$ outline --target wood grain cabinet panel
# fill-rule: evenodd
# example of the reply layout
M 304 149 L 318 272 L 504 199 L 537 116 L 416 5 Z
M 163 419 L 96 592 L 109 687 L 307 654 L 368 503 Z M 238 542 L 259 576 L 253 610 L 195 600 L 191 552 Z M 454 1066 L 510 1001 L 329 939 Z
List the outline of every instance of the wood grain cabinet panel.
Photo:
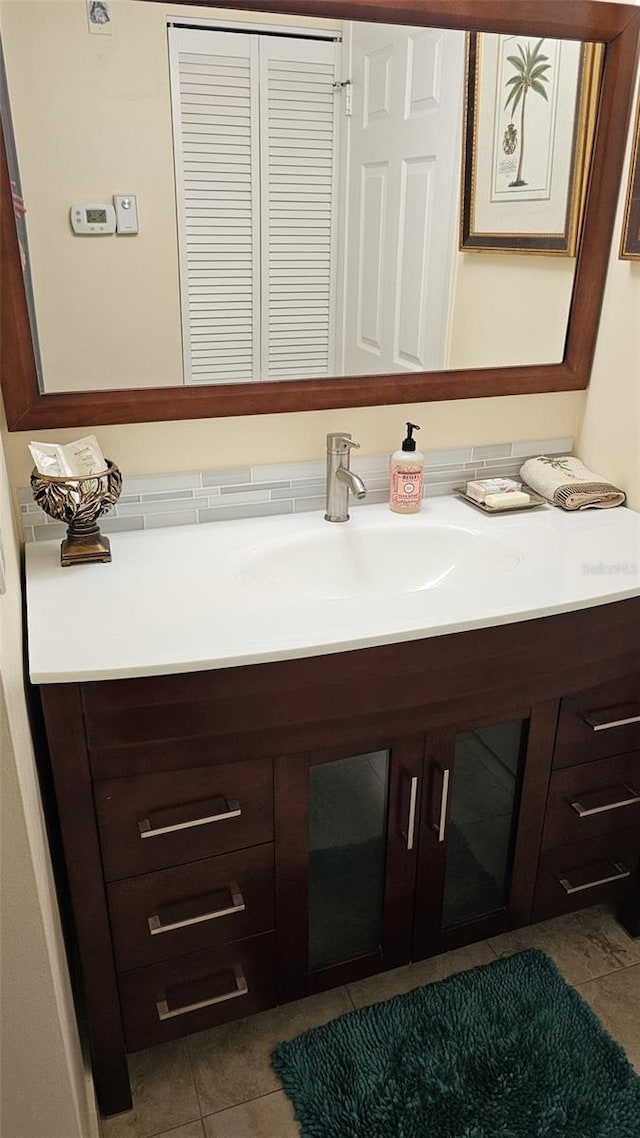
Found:
M 247 938 L 274 929 L 274 868 L 273 843 L 263 845 L 157 872 L 110 883 L 107 890 L 116 961 L 119 972 L 135 968 L 194 951 Z
M 554 757 L 554 767 L 566 767 L 632 751 L 640 751 L 640 671 L 631 675 L 564 697 L 562 701 Z
M 635 803 L 616 804 L 616 796 L 637 790 L 640 746 L 640 597 L 554 617 L 311 658 L 176 675 L 90 683 L 44 685 L 42 701 L 90 1030 L 95 1080 L 101 1108 L 106 1115 L 128 1109 L 130 1098 L 125 1053 L 190 1034 L 415 958 L 608 899 L 623 897 L 625 927 L 640 931 L 640 834 Z M 369 893 L 374 920 L 338 948 L 310 942 L 309 911 L 317 914 L 315 929 L 345 932 L 345 911 L 359 920 Z M 323 802 L 346 821 L 340 835 L 341 865 L 331 870 L 337 840 L 310 840 L 309 817 L 322 818 Z M 524 721 L 527 746 L 514 765 L 488 730 Z M 446 847 L 458 881 L 474 895 L 444 921 L 447 871 Z M 501 833 L 498 901 L 484 836 Z M 361 770 L 367 771 L 369 802 L 355 836 L 355 805 L 362 802 Z M 353 913 L 335 893 L 342 875 L 354 889 Z M 331 791 L 331 767 L 344 771 L 344 788 Z M 497 806 L 486 823 L 487 784 Z M 456 738 L 469 735 L 463 756 L 456 756 Z M 456 825 L 467 840 L 455 842 Z
M 135 1051 L 275 1006 L 276 1000 L 275 936 L 271 933 L 239 942 L 178 957 L 144 968 L 121 974 L 119 978 L 123 1018 L 128 1051 Z
M 640 750 L 626 754 L 554 771 L 551 777 L 542 848 L 545 849 L 640 825 Z
M 201 858 L 263 843 L 273 840 L 273 794 L 272 763 L 268 760 L 256 760 L 124 779 L 108 780 L 95 784 L 94 790 L 105 877 L 108 881 L 182 864 Z

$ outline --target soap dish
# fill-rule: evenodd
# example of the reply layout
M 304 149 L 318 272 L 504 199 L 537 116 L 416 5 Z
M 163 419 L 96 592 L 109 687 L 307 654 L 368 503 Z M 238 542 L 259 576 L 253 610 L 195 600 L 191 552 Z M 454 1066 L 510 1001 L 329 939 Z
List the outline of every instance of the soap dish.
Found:
M 492 507 L 477 501 L 468 495 L 465 490 L 464 486 L 454 487 L 455 491 L 462 499 L 482 512 L 486 514 L 512 514 L 537 508 L 544 505 L 550 505 L 549 500 L 538 494 L 529 487 L 523 483 L 522 490 L 529 494 L 530 499 L 529 504 L 511 507 Z

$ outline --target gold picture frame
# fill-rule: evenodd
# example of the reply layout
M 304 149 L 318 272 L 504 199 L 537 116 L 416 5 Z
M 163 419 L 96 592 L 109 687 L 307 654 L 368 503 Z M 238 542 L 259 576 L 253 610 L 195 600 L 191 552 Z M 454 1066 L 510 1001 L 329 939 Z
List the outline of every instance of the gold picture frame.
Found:
M 626 260 L 640 260 L 640 94 L 639 92 L 635 118 L 634 139 L 628 185 L 625 213 L 622 230 L 619 258 Z
M 522 36 L 470 32 L 467 36 L 467 60 L 461 198 L 460 250 L 528 253 L 576 257 L 594 134 L 603 55 L 602 45 Z M 533 168 L 533 177 L 525 177 L 525 144 L 529 171 Z

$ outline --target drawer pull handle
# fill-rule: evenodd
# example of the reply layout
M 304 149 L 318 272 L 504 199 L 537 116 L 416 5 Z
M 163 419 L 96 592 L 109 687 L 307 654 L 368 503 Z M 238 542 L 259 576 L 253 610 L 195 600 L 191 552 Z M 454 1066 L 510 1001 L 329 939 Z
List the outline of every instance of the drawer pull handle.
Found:
M 432 824 L 432 828 L 438 833 L 438 842 L 442 843 L 445 839 L 448 799 L 450 782 L 450 769 L 441 770 L 442 776 L 442 786 L 439 815 L 438 822 Z
M 572 894 L 599 886 L 625 879 L 631 877 L 631 871 L 621 862 L 613 862 L 612 865 L 616 872 L 612 874 L 584 883 L 574 884 L 566 877 L 557 878 L 559 882 L 567 894 Z
M 607 802 L 592 806 L 586 805 L 577 800 L 570 803 L 571 807 L 578 815 L 580 819 L 589 817 L 624 807 L 640 803 L 640 795 L 625 783 L 611 789 L 616 796 L 613 801 Z M 585 795 L 587 799 L 591 795 Z
M 142 839 L 180 831 L 190 828 L 219 822 L 241 816 L 242 811 L 239 802 L 235 800 L 228 800 L 226 811 L 169 825 L 154 827 L 148 818 L 138 821 L 139 834 Z
M 189 1004 L 173 1009 L 169 1009 L 166 998 L 159 1000 L 156 1005 L 158 1016 L 161 1021 L 179 1016 L 233 999 L 247 995 L 249 990 L 247 982 L 242 969 L 240 965 L 235 965 L 233 969 L 235 981 L 235 987 L 230 991 L 219 996 Z
M 150 934 L 155 935 L 168 932 L 244 911 L 246 907 L 241 891 L 236 883 L 231 883 L 228 888 L 233 905 L 198 915 L 190 918 L 163 924 L 157 913 L 147 918 Z
M 410 778 L 410 793 L 407 826 L 406 830 L 401 831 L 402 835 L 405 839 L 406 849 L 410 852 L 414 846 L 418 781 L 417 775 Z
M 586 724 L 595 732 L 602 731 L 624 726 L 640 723 L 640 703 L 635 700 L 631 703 L 607 708 L 600 711 L 587 711 L 581 717 Z

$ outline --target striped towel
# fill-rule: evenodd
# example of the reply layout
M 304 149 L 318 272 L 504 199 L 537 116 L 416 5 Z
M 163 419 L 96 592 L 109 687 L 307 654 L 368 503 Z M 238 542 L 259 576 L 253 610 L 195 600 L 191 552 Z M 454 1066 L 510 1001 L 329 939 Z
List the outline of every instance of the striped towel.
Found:
M 587 469 L 580 460 L 572 456 L 560 457 L 539 456 L 526 461 L 521 468 L 520 475 L 523 481 L 555 505 L 567 510 L 580 510 L 588 508 L 609 508 L 624 504 L 626 496 L 624 492 L 599 475 Z

